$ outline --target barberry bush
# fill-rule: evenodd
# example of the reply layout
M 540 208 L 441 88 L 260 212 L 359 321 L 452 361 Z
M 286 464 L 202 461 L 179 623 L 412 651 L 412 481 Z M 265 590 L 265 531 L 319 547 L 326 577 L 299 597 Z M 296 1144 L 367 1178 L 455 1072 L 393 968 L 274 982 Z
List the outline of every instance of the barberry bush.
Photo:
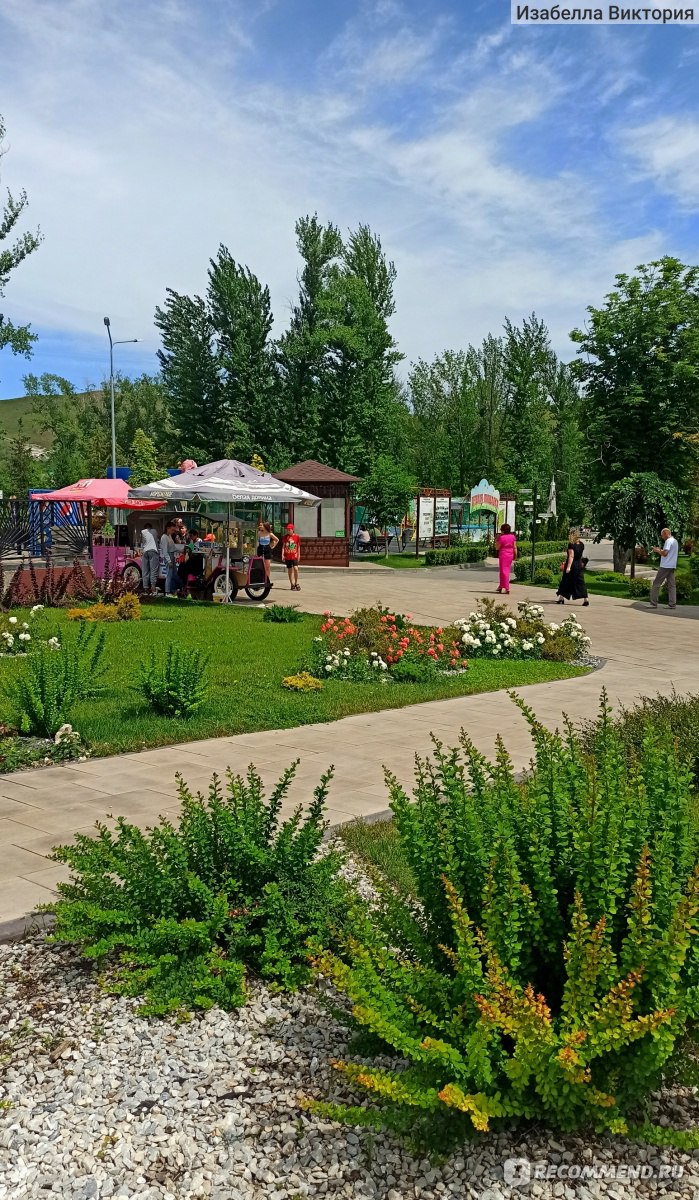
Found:
M 689 770 L 671 745 L 647 731 L 632 770 L 604 698 L 591 752 L 584 754 L 571 726 L 553 735 L 520 703 L 534 736 L 535 760 L 524 784 L 517 781 L 504 744 L 499 739 L 494 763 L 488 762 L 465 737 L 453 751 L 436 742 L 432 760 L 418 761 L 412 801 L 394 777 L 388 780 L 396 827 L 416 888 L 416 896 L 404 896 L 376 873 L 377 902 L 371 911 L 356 906 L 340 953 L 320 952 L 317 965 L 351 1001 L 354 1024 L 400 1062 L 394 1067 L 336 1063 L 346 1082 L 365 1097 L 359 1105 L 315 1104 L 317 1110 L 340 1119 L 393 1127 L 431 1144 L 518 1119 L 536 1119 L 562 1130 L 584 1128 L 623 1134 L 657 1082 L 678 1038 L 699 1014 L 697 825 L 693 817 Z
M 323 776 L 305 813 L 300 806 L 284 821 L 281 811 L 296 768 L 288 767 L 267 800 L 258 774 L 251 766 L 245 778 L 228 773 L 226 789 L 215 774 L 207 795 L 194 794 L 178 776 L 181 813 L 176 824 L 162 818 L 157 826 L 143 831 L 120 817 L 114 830 L 98 823 L 96 836 L 78 835 L 74 844 L 56 849 L 53 858 L 71 867 L 72 879 L 58 885 L 59 899 L 47 908 L 56 915 L 52 940 L 80 945 L 83 955 L 109 968 L 104 978 L 108 988 L 118 994 L 142 997 L 142 1012 L 155 1015 L 217 1005 L 229 1009 L 244 1003 L 246 974 L 251 973 L 282 989 L 296 989 L 310 978 L 306 944 L 311 937 L 327 945 L 329 929 L 345 902 L 345 891 L 337 876 L 341 859 L 337 851 L 319 854 L 326 827 L 326 799 L 331 772 Z

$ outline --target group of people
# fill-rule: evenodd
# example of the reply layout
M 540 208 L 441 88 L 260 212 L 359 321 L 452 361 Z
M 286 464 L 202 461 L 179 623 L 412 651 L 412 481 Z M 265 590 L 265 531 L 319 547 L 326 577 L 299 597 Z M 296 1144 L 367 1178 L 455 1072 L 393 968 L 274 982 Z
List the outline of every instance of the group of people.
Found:
M 203 535 L 195 528 L 187 529 L 182 518 L 175 518 L 167 522 L 158 541 L 152 525 L 148 522 L 143 526 L 141 538 L 142 587 L 144 595 L 156 595 L 157 583 L 162 574 L 164 595 L 172 596 L 185 591 L 194 567 L 193 555 L 202 555 L 207 541 L 214 541 L 213 534 Z M 203 558 L 194 574 L 202 574 Z
M 558 604 L 565 604 L 566 600 L 583 600 L 583 606 L 590 605 L 584 572 L 588 560 L 584 555 L 585 547 L 578 532 L 571 530 L 560 582 L 557 590 Z M 668 607 L 673 610 L 676 606 L 676 581 L 675 576 L 680 546 L 668 527 L 661 529 L 663 545 L 652 547 L 653 552 L 660 556 L 661 562 L 651 587 L 649 603 L 651 608 L 657 609 L 660 588 L 666 584 L 668 597 Z M 517 542 L 509 524 L 502 524 L 496 542 L 499 565 L 499 585 L 496 592 L 509 594 L 512 564 L 517 557 Z
M 299 569 L 301 558 L 300 538 L 292 523 L 288 523 L 282 541 L 281 558 L 287 569 L 291 591 L 300 591 L 299 578 Z M 270 565 L 273 552 L 280 540 L 273 531 L 272 524 L 260 518 L 257 528 L 257 553 L 264 561 L 266 579 L 269 586 L 273 586 L 270 576 Z
M 164 579 L 163 591 L 167 597 L 185 593 L 191 576 L 198 577 L 203 573 L 203 554 L 207 543 L 216 540 L 213 534 L 202 535 L 196 528 L 187 529 L 182 518 L 173 518 L 167 522 L 158 541 L 152 524 L 146 522 L 141 533 L 142 590 L 144 595 L 156 595 L 159 577 Z M 291 591 L 300 591 L 299 578 L 299 567 L 301 559 L 300 538 L 290 522 L 282 540 L 282 561 L 286 564 Z M 270 523 L 260 518 L 257 528 L 257 555 L 263 559 L 266 580 L 271 588 L 270 565 L 273 551 L 279 543 Z M 200 561 L 193 559 L 198 555 L 202 556 Z

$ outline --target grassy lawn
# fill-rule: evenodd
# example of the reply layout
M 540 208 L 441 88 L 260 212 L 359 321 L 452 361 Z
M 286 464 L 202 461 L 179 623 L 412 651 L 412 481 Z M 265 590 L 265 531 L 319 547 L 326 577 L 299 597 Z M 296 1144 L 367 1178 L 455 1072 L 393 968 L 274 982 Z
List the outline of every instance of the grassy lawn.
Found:
M 106 695 L 78 705 L 72 722 L 98 755 L 205 738 L 330 721 L 355 713 L 402 707 L 414 703 L 571 677 L 584 673 L 581 668 L 540 661 L 507 662 L 475 661 L 466 674 L 425 684 L 350 683 L 329 679 L 321 692 L 300 694 L 282 688 L 281 679 L 302 669 L 323 618 L 307 614 L 299 624 L 264 623 L 262 609 L 161 603 L 144 606 L 141 621 L 106 624 L 108 663 Z M 153 714 L 133 688 L 141 663 L 149 661 L 153 649 L 162 653 L 173 640 L 185 647 L 198 648 L 210 654 L 210 697 L 203 709 L 188 721 L 173 720 Z M 0 685 L 21 667 L 21 660 L 0 658 Z M 67 621 L 64 612 L 57 610 L 50 614 L 51 622 L 61 627 Z
M 369 562 L 395 569 L 406 569 L 425 568 L 424 555 L 416 556 L 414 551 L 387 555 L 365 553 L 352 558 L 352 562 Z
M 401 845 L 395 825 L 392 820 L 369 822 L 359 819 L 339 829 L 339 836 L 357 860 L 379 869 L 383 875 L 398 886 L 401 892 L 408 894 L 415 894 L 415 884 L 413 875 Z

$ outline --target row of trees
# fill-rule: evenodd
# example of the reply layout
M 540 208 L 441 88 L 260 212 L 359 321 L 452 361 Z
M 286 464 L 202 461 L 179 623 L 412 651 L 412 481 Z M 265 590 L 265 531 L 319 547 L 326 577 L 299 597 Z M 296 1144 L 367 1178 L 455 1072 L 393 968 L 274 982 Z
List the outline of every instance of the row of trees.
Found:
M 699 519 L 699 270 L 668 257 L 619 277 L 601 308 L 589 307 L 585 329 L 572 331 L 579 355 L 568 365 L 554 354 L 546 326 L 535 314 L 474 346 L 442 352 L 431 361 L 417 360 L 402 383 L 398 368 L 402 357 L 390 332 L 396 273 L 377 236 L 364 224 L 346 235 L 313 215 L 297 221 L 298 292 L 286 330 L 274 339 L 270 289 L 222 245 L 210 263 L 204 297 L 168 291 L 154 318 L 162 339 L 158 375 L 117 380 L 117 442 L 120 461 L 135 465 L 140 480 L 187 456 L 203 462 L 224 456 L 262 462 L 273 471 L 307 456 L 363 476 L 398 472 L 419 484 L 445 487 L 462 494 L 484 475 L 503 490 L 534 486 L 544 495 L 553 476 L 557 484 L 560 510 L 570 521 L 594 516 L 618 540 L 620 565 L 632 536 L 612 489 L 622 484 L 636 508 L 655 504 L 679 521 L 689 501 L 695 526 Z M 46 461 L 37 460 L 22 429 L 0 447 L 0 486 L 19 495 L 29 486 L 59 486 L 87 474 L 103 474 L 109 460 L 109 416 L 106 386 L 79 396 L 70 382 L 52 374 L 25 379 L 35 416 L 51 445 Z M 27 202 L 23 192 L 16 199 L 9 195 L 0 219 L 0 298 L 14 269 L 39 246 L 40 233 L 16 233 Z M 0 315 L 0 346 L 30 356 L 33 334 Z

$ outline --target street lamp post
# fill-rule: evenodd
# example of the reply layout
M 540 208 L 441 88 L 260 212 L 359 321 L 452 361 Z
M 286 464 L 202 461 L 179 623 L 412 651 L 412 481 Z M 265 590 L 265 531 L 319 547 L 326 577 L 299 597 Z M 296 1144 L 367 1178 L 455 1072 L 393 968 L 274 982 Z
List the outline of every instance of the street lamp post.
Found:
M 114 346 L 122 344 L 133 344 L 138 342 L 137 338 L 131 339 L 113 340 L 111 332 L 110 317 L 104 317 L 104 325 L 106 326 L 109 340 L 110 352 L 110 394 L 111 416 L 111 450 L 113 478 L 116 479 L 116 447 L 115 414 L 114 373 L 113 354 Z

